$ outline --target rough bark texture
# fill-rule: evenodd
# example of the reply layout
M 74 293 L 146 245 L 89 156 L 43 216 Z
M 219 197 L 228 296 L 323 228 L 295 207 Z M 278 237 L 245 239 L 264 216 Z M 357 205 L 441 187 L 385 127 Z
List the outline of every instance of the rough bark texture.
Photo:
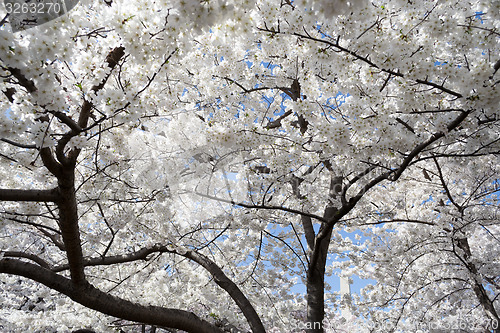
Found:
M 234 282 L 227 277 L 220 267 L 204 255 L 189 250 L 185 255 L 185 257 L 190 259 L 201 265 L 203 267 L 214 277 L 214 281 L 223 289 L 228 293 L 242 311 L 246 318 L 251 328 L 253 333 L 265 333 L 265 329 L 259 316 L 250 302 Z
M 316 333 L 323 332 L 323 324 L 325 312 L 324 307 L 324 284 L 325 268 L 329 245 L 332 231 L 330 229 L 330 233 L 316 245 L 319 251 L 319 256 L 314 266 L 310 266 L 307 275 L 307 333 Z
M 78 216 L 76 196 L 74 185 L 74 179 L 73 168 L 64 170 L 62 177 L 59 178 L 59 187 L 62 199 L 57 203 L 59 210 L 59 224 L 69 264 L 72 281 L 77 284 L 83 283 L 85 280 L 83 261 L 83 254 L 81 244 L 78 222 Z
M 472 281 L 470 283 L 475 294 L 481 306 L 490 320 L 494 323 L 500 323 L 500 318 L 494 306 L 493 301 L 489 297 L 487 292 L 482 283 L 482 279 L 476 266 L 471 260 L 472 255 L 468 241 L 467 237 L 456 237 L 454 240 L 455 245 L 462 253 L 458 255 L 463 261 L 469 272 L 472 277 Z M 493 329 L 494 333 L 500 333 L 500 328 Z
M 46 114 L 38 120 L 48 122 L 47 114 L 52 114 L 69 127 L 69 131 L 63 134 L 53 152 L 52 148 L 18 144 L 2 138 L 4 142 L 26 149 L 38 149 L 45 168 L 57 178 L 58 187 L 50 190 L 34 190 L 0 189 L 0 201 L 55 202 L 59 211 L 58 222 L 63 244 L 57 246 L 67 253 L 68 264 L 54 268 L 37 256 L 16 251 L 5 252 L 4 256 L 23 259 L 0 258 L 0 273 L 13 274 L 28 278 L 60 292 L 81 304 L 102 313 L 128 320 L 192 332 L 222 332 L 219 328 L 188 311 L 135 304 L 99 290 L 87 282 L 83 268 L 90 265 L 108 265 L 144 259 L 153 252 L 168 252 L 183 256 L 201 265 L 213 276 L 215 282 L 226 291 L 241 309 L 254 332 L 265 332 L 264 326 L 252 305 L 235 283 L 226 276 L 221 268 L 208 258 L 199 253 L 192 251 L 181 253 L 162 247 L 147 249 L 128 255 L 88 259 L 83 257 L 79 228 L 77 197 L 75 190 L 75 167 L 80 150 L 75 147 L 68 152 L 67 145 L 71 138 L 86 130 L 92 115 L 93 106 L 90 99 L 85 99 L 81 105 L 78 120 L 73 120 L 62 112 L 45 110 Z M 239 206 L 255 209 L 274 209 L 300 215 L 308 248 L 309 263 L 306 276 L 307 294 L 307 325 L 309 333 L 323 333 L 323 322 L 325 318 L 324 288 L 325 282 L 325 269 L 331 237 L 335 224 L 344 216 L 350 212 L 365 193 L 383 180 L 396 181 L 418 155 L 459 126 L 472 111 L 464 111 L 448 125 L 446 131 L 434 133 L 407 154 L 399 166 L 371 179 L 358 193 L 347 201 L 345 197 L 347 188 L 372 170 L 368 168 L 366 172 L 354 178 L 343 188 L 341 178 L 323 162 L 332 175 L 329 197 L 330 201 L 322 217 L 297 209 L 274 206 L 239 204 Z M 478 269 L 472 261 L 467 238 L 456 238 L 455 244 L 460 256 L 472 277 L 471 286 L 480 304 L 491 319 L 498 322 L 499 316 L 482 283 Z M 403 73 L 381 68 L 367 58 L 345 48 L 338 43 L 295 32 L 297 37 L 324 44 L 339 52 L 350 54 L 355 59 L 396 77 L 404 77 Z M 16 83 L 30 94 L 38 91 L 34 81 L 25 76 L 20 69 L 7 67 Z M 120 64 L 125 54 L 125 47 L 119 46 L 110 51 L 105 60 L 111 72 Z M 306 98 L 302 95 L 300 81 L 296 77 L 289 87 L 276 87 L 295 101 Z M 437 83 L 418 79 L 414 82 L 461 99 L 461 94 L 452 91 Z M 299 113 L 296 120 L 290 123 L 304 135 L 310 130 L 308 121 Z M 268 129 L 280 127 L 281 121 L 294 113 L 288 111 L 267 125 Z M 292 182 L 294 196 L 301 199 L 299 187 L 302 180 L 297 177 Z M 96 94 L 104 88 L 111 74 L 90 89 Z M 12 103 L 15 90 L 9 87 L 4 93 Z M 400 118 L 395 119 L 410 132 L 415 133 L 412 127 Z M 257 173 L 270 173 L 270 168 L 262 166 L 254 168 Z M 248 93 L 268 88 L 245 89 L 235 81 L 227 78 Z M 55 273 L 66 269 L 70 271 L 71 279 Z M 316 235 L 313 226 L 313 221 L 322 225 Z M 494 64 L 495 73 L 500 67 L 500 61 Z M 268 33 L 277 34 L 276 30 L 267 30 Z M 22 260 L 30 260 L 38 264 L 29 263 Z
M 132 253 L 125 255 L 120 255 L 107 257 L 87 258 L 83 258 L 83 265 L 86 266 L 110 265 L 131 262 L 139 260 L 146 260 L 148 256 L 154 253 L 173 253 L 191 260 L 206 269 L 213 277 L 216 284 L 228 293 L 238 306 L 244 315 L 251 328 L 253 333 L 261 333 L 266 331 L 260 318 L 255 309 L 248 299 L 239 288 L 223 271 L 218 265 L 206 256 L 195 251 L 180 252 L 167 246 L 160 245 L 156 245 L 151 247 L 147 247 Z M 62 265 L 51 269 L 52 272 L 59 272 L 70 269 L 70 265 Z M 32 256 L 36 258 L 27 258 L 34 261 L 38 261 L 36 257 Z
M 101 291 L 87 283 L 77 285 L 71 280 L 39 266 L 13 259 L 2 259 L 0 262 L 0 273 L 12 274 L 25 277 L 38 282 L 67 296 L 76 302 L 89 308 L 111 316 L 117 317 L 132 321 L 173 328 L 195 333 L 219 333 L 223 331 L 208 322 L 201 319 L 191 312 L 175 309 L 164 308 L 155 306 L 147 306 L 136 304 Z
M 8 258 L 0 260 L 0 273 L 14 274 L 28 278 L 41 283 L 68 296 L 76 302 L 105 314 L 128 320 L 160 326 L 179 329 L 190 332 L 221 332 L 217 327 L 201 319 L 192 313 L 180 310 L 135 304 L 100 291 L 87 282 L 83 268 L 90 265 L 103 265 L 144 259 L 151 252 L 176 252 L 161 246 L 145 249 L 133 255 L 94 259 L 85 259 L 83 255 L 79 227 L 78 204 L 75 186 L 75 169 L 80 150 L 74 147 L 68 151 L 67 145 L 71 138 L 80 134 L 88 125 L 93 106 L 91 101 L 84 99 L 77 122 L 58 111 L 48 111 L 69 127 L 69 131 L 62 135 L 54 150 L 48 147 L 34 147 L 15 144 L 20 147 L 38 149 L 45 168 L 57 178 L 58 187 L 50 190 L 32 190 L 0 189 L 0 201 L 19 201 L 54 202 L 59 210 L 58 223 L 62 240 L 60 248 L 66 252 L 68 264 L 57 267 L 52 267 L 38 256 L 11 251 L 4 253 Z M 262 322 L 251 304 L 234 282 L 230 280 L 216 264 L 201 254 L 190 251 L 186 254 L 177 253 L 198 263 L 212 274 L 216 283 L 233 298 L 248 320 L 253 332 L 265 332 Z M 112 71 L 125 56 L 125 48 L 120 46 L 110 51 L 105 61 Z M 34 92 L 38 89 L 33 82 L 24 76 L 21 70 L 9 67 L 11 73 L 28 92 Z M 90 89 L 96 93 L 104 87 L 111 74 L 109 74 L 98 84 Z M 70 271 L 70 279 L 63 277 L 55 272 L 66 270 Z M 19 260 L 9 259 L 14 257 L 27 259 L 39 264 L 39 266 Z M 38 118 L 43 122 L 49 121 L 47 116 Z M 10 140 L 2 140 L 12 144 Z
M 322 224 L 317 236 L 324 235 L 324 237 L 316 237 L 314 243 L 314 248 L 310 256 L 306 282 L 307 292 L 307 333 L 320 333 L 324 332 L 323 323 L 325 318 L 324 299 L 325 270 L 328 253 L 333 227 L 336 221 L 338 210 L 335 206 L 338 202 L 338 198 L 342 192 L 342 182 L 343 178 L 332 174 L 330 182 L 329 200 L 330 202 L 326 208 L 323 215 L 324 220 L 330 221 Z

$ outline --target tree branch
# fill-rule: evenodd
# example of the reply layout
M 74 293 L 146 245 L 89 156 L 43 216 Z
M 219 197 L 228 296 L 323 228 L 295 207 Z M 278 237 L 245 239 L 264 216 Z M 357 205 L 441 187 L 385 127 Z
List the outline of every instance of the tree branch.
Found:
M 2 254 L 6 257 L 12 257 L 23 258 L 28 259 L 36 263 L 42 267 L 50 270 L 50 266 L 46 261 L 39 257 L 33 254 L 30 254 L 18 251 L 7 251 Z
M 236 284 L 226 276 L 222 269 L 207 257 L 194 251 L 187 251 L 186 254 L 179 254 L 194 261 L 203 267 L 214 277 L 214 281 L 231 296 L 245 316 L 251 328 L 253 333 L 265 333 L 265 329 L 258 315 L 253 306 Z
M 282 125 L 281 121 L 293 113 L 289 110 L 282 115 L 276 119 L 270 122 L 263 128 L 268 129 L 278 128 L 282 126 Z
M 416 146 L 405 159 L 403 162 L 390 178 L 391 182 L 397 180 L 408 166 L 413 159 L 422 151 L 436 141 L 441 138 L 447 134 L 444 132 L 439 132 L 434 134 L 427 140 Z M 447 126 L 447 132 L 449 132 L 456 128 L 463 120 L 465 120 L 470 113 L 470 111 L 462 111 L 460 115 L 453 121 Z M 392 174 L 392 171 L 388 172 Z
M 29 93 L 34 93 L 37 89 L 33 81 L 29 79 L 27 79 L 25 75 L 22 73 L 20 69 L 11 67 L 8 67 L 9 72 L 18 80 L 19 85 L 20 85 L 26 89 Z
M 97 92 L 103 88 L 110 76 L 112 71 L 116 66 L 125 53 L 125 48 L 121 46 L 117 47 L 110 51 L 106 58 L 107 65 L 111 69 L 108 75 L 104 77 L 104 78 L 99 84 L 92 87 L 91 89 L 93 92 Z M 82 106 L 77 124 L 81 128 L 87 127 L 88 121 L 91 112 L 92 106 L 92 102 L 85 100 Z
M 8 216 L 5 217 L 5 218 L 11 221 L 21 224 L 29 225 L 34 227 L 36 228 L 46 235 L 47 230 L 49 230 L 55 233 L 56 234 L 60 234 L 60 231 L 55 229 L 51 227 L 36 223 L 28 221 L 24 221 L 14 217 Z
M 173 253 L 189 259 L 195 262 L 207 270 L 213 277 L 216 284 L 226 291 L 239 307 L 245 316 L 253 332 L 266 332 L 260 319 L 253 306 L 243 293 L 234 282 L 227 277 L 220 267 L 207 257 L 195 251 L 179 251 L 171 247 L 160 245 L 156 245 L 148 248 L 143 248 L 138 251 L 129 254 L 106 257 L 85 259 L 83 265 L 86 266 L 109 265 L 136 261 L 141 260 L 147 260 L 148 256 L 154 253 Z M 64 265 L 53 268 L 52 271 L 57 272 L 69 269 L 69 265 Z
M 379 183 L 384 180 L 397 181 L 416 156 L 439 139 L 445 136 L 445 132 L 439 132 L 434 134 L 428 139 L 415 147 L 403 161 L 399 167 L 393 170 L 391 170 L 376 177 L 369 182 L 354 196 L 350 198 L 347 204 L 343 204 L 341 208 L 328 220 L 328 226 L 319 231 L 316 237 L 316 242 L 328 236 L 335 223 L 352 210 L 356 204 L 368 191 Z M 471 111 L 462 111 L 460 115 L 447 126 L 447 131 L 449 132 L 458 127 L 461 122 L 466 119 L 470 112 Z
M 82 129 L 74 120 L 64 113 L 60 111 L 48 111 L 56 117 L 63 123 L 67 125 L 73 132 L 78 133 L 82 132 Z
M 451 203 L 457 208 L 458 212 L 463 213 L 464 209 L 464 208 L 455 201 L 447 185 L 443 174 L 440 166 L 436 157 L 433 155 L 432 157 L 437 169 L 440 181 L 445 192 Z
M 472 259 L 471 260 L 472 256 L 470 248 L 467 237 L 464 235 L 453 235 L 453 247 L 455 255 L 462 261 L 469 271 L 472 276 L 472 281 L 470 281 L 473 290 L 479 302 L 483 308 L 483 309 L 491 321 L 498 323 L 500 318 L 495 308 L 494 303 L 489 297 L 487 292 L 482 283 L 481 275 Z M 459 255 L 456 250 L 456 248 L 460 249 L 463 255 Z
M 31 189 L 33 190 L 11 189 L 0 189 L 0 201 L 30 202 L 58 202 L 61 198 L 59 190 L 56 187 L 55 189 L 45 190 L 39 190 Z
M 37 148 L 36 145 L 29 145 L 18 143 L 8 139 L 4 138 L 0 138 L 0 141 L 2 141 L 14 146 L 21 148 L 30 149 L 35 149 Z
M 315 234 L 311 217 L 304 215 L 300 215 L 302 225 L 307 244 L 309 251 L 312 251 L 314 247 L 314 240 Z M 294 195 L 297 199 L 304 199 L 304 196 L 300 193 L 300 189 L 299 187 L 303 180 L 304 179 L 299 177 L 292 175 L 291 183 L 292 187 L 292 191 Z
M 54 157 L 50 148 L 49 147 L 45 147 L 41 149 L 40 150 L 40 156 L 44 165 L 54 176 L 59 177 L 62 173 L 62 166 Z
M 0 273 L 4 273 L 22 276 L 40 283 L 69 297 L 74 301 L 84 306 L 108 315 L 121 318 L 127 320 L 144 323 L 151 325 L 163 326 L 195 333 L 222 333 L 222 331 L 210 323 L 198 317 L 194 313 L 178 309 L 164 308 L 156 306 L 146 306 L 138 304 L 107 294 L 87 283 L 80 285 L 75 284 L 69 279 L 37 265 L 13 259 L 4 259 L 0 259 Z
M 338 42 L 339 41 L 333 42 L 330 41 L 325 38 L 316 38 L 312 36 L 304 29 L 305 33 L 306 34 L 298 33 L 299 32 L 289 33 L 271 30 L 267 28 L 257 28 L 258 30 L 275 34 L 285 34 L 292 35 L 320 43 L 325 44 L 338 50 L 339 51 L 346 53 L 359 60 L 362 61 L 368 65 L 388 74 L 399 77 L 405 77 L 405 75 L 401 73 L 392 70 L 381 68 L 376 64 L 370 60 L 366 57 L 360 55 L 353 51 L 341 46 Z M 435 83 L 426 80 L 416 79 L 415 81 L 420 84 L 426 85 L 440 90 L 458 98 L 464 97 L 461 94 L 456 92 Z
M 262 205 L 248 204 L 220 198 L 212 196 L 198 192 L 195 192 L 195 194 L 211 199 L 222 202 L 228 203 L 233 205 L 251 209 L 279 210 L 286 212 L 297 214 L 310 217 L 322 222 L 328 222 L 323 217 L 315 214 L 309 213 L 294 209 L 281 206 Z

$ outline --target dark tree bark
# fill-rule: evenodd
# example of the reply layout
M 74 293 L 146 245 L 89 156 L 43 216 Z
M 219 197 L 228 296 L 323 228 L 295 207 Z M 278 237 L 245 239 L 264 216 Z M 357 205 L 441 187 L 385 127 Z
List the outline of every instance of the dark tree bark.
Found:
M 316 333 L 323 332 L 323 322 L 325 318 L 324 299 L 325 285 L 325 269 L 332 230 L 331 228 L 330 231 L 325 238 L 321 240 L 315 245 L 319 254 L 318 258 L 313 267 L 310 265 L 308 270 L 306 282 L 307 286 L 307 333 Z
M 173 253 L 191 260 L 206 269 L 212 276 L 216 284 L 228 293 L 228 294 L 235 302 L 241 310 L 254 333 L 264 333 L 265 329 L 260 318 L 255 309 L 248 299 L 239 288 L 223 271 L 218 265 L 206 256 L 195 251 L 179 252 L 166 246 L 156 245 L 155 246 L 147 248 L 125 255 L 84 259 L 83 264 L 85 267 L 89 266 L 108 265 L 131 262 L 139 260 L 146 260 L 147 256 L 156 253 Z M 52 268 L 51 271 L 56 272 L 60 272 L 69 269 L 69 265 L 65 265 Z
M 37 256 L 13 251 L 3 252 L 4 259 L 0 259 L 0 273 L 22 276 L 38 282 L 69 297 L 76 302 L 102 313 L 127 320 L 183 330 L 189 332 L 222 332 L 219 328 L 188 311 L 136 304 L 101 291 L 90 284 L 85 277 L 84 268 L 91 260 L 84 259 L 80 236 L 78 210 L 75 186 L 75 169 L 80 150 L 76 148 L 68 150 L 66 146 L 71 138 L 81 133 L 88 124 L 93 104 L 85 99 L 80 109 L 78 123 L 61 113 L 52 112 L 60 121 L 68 126 L 69 130 L 59 139 L 54 151 L 49 147 L 40 148 L 24 145 L 15 145 L 21 148 L 39 149 L 41 159 L 45 168 L 57 178 L 58 188 L 47 190 L 32 190 L 0 189 L 0 201 L 11 201 L 54 202 L 59 210 L 57 220 L 62 238 L 61 249 L 66 252 L 68 263 L 65 267 L 70 270 L 70 278 L 61 276 L 46 262 Z M 237 304 L 242 308 L 255 332 L 265 332 L 262 324 L 254 309 L 242 293 L 213 262 L 198 254 L 192 253 L 190 259 L 198 263 L 212 273 L 218 284 L 227 290 L 231 296 L 236 298 Z M 24 76 L 21 70 L 8 68 L 14 78 L 30 93 L 37 91 L 35 84 Z M 118 47 L 110 51 L 105 60 L 112 71 L 125 54 L 123 47 Z M 97 92 L 103 88 L 111 74 L 109 74 L 98 84 L 90 89 Z M 39 265 L 15 259 L 15 257 L 31 260 Z M 38 119 L 43 122 L 48 121 L 48 117 L 44 116 Z M 11 144 L 9 140 L 1 140 Z
M 472 277 L 470 283 L 475 294 L 481 306 L 492 323 L 500 323 L 500 318 L 494 306 L 494 305 L 481 281 L 482 279 L 480 276 L 478 269 L 471 259 L 472 255 L 467 237 L 463 236 L 464 237 L 454 237 L 453 242 L 455 247 L 455 253 L 463 263 Z M 493 328 L 493 333 L 500 333 L 500 328 Z
M 59 275 L 45 268 L 29 263 L 13 259 L 4 259 L 0 260 L 0 273 L 12 274 L 25 277 L 42 284 L 67 296 L 76 302 L 96 311 L 112 316 L 132 321 L 147 323 L 153 325 L 169 327 L 196 333 L 221 333 L 222 331 L 213 325 L 190 312 L 181 310 L 136 304 L 101 291 L 85 281 L 76 285 L 72 280 Z
M 101 291 L 93 286 L 86 280 L 84 267 L 94 265 L 108 265 L 146 259 L 146 255 L 156 252 L 169 252 L 188 258 L 206 269 L 212 276 L 216 284 L 226 291 L 243 312 L 253 332 L 266 332 L 256 310 L 235 283 L 226 276 L 222 269 L 207 257 L 195 251 L 180 253 L 162 246 L 144 249 L 128 255 L 97 258 L 83 258 L 78 221 L 78 208 L 75 187 L 75 167 L 80 152 L 78 148 L 66 149 L 71 138 L 85 131 L 91 118 L 93 106 L 91 100 L 84 100 L 80 108 L 78 120 L 73 120 L 63 113 L 55 111 L 46 111 L 68 126 L 68 132 L 62 134 L 55 149 L 14 144 L 21 148 L 38 149 L 44 166 L 57 178 L 58 185 L 56 189 L 39 190 L 0 189 L 0 201 L 55 202 L 59 215 L 57 219 L 63 244 L 58 247 L 66 252 L 68 263 L 57 267 L 52 267 L 46 262 L 34 255 L 14 251 L 4 252 L 5 258 L 0 259 L 0 273 L 22 276 L 42 284 L 67 296 L 84 306 L 109 315 L 132 321 L 193 332 L 222 332 L 219 328 L 188 311 L 136 304 Z M 350 212 L 366 192 L 384 180 L 396 181 L 421 153 L 445 136 L 447 132 L 436 132 L 403 155 L 402 163 L 382 174 L 368 179 L 366 185 L 347 201 L 345 197 L 347 189 L 357 181 L 369 174 L 373 169 L 368 168 L 366 172 L 355 177 L 343 188 L 342 179 L 327 167 L 331 174 L 330 192 L 328 196 L 331 201 L 321 216 L 291 208 L 230 202 L 236 205 L 253 209 L 272 209 L 300 215 L 308 248 L 308 263 L 306 279 L 307 291 L 307 325 L 309 333 L 322 333 L 325 316 L 324 292 L 325 282 L 325 270 L 333 229 L 337 222 Z M 481 304 L 492 320 L 498 320 L 499 316 L 479 279 L 477 267 L 469 260 L 471 253 L 466 238 L 454 240 L 456 247 L 461 250 L 461 256 L 470 272 L 478 278 L 471 282 L 474 291 Z M 367 58 L 345 48 L 336 42 L 314 38 L 307 34 L 294 33 L 295 36 L 327 45 L 337 51 L 349 54 L 355 59 L 395 77 L 404 77 L 402 73 L 380 68 Z M 20 69 L 7 68 L 18 85 L 31 94 L 37 91 L 34 81 L 24 76 Z M 105 60 L 112 73 L 125 56 L 125 49 L 120 46 L 110 51 Z M 302 98 L 299 80 L 295 78 L 290 87 L 273 87 L 285 92 L 294 102 Z M 418 80 L 414 82 L 461 99 L 461 94 L 452 91 L 439 84 L 425 80 Z M 308 130 L 309 122 L 301 115 L 297 113 L 297 120 L 292 123 L 304 136 Z M 472 112 L 463 110 L 447 127 L 448 132 L 454 130 Z M 280 127 L 282 121 L 293 113 L 288 111 L 265 127 L 271 129 Z M 246 89 L 236 81 L 226 78 L 248 93 L 272 88 L 262 87 Z M 90 89 L 96 93 L 104 87 L 111 75 L 107 75 L 101 82 Z M 299 186 L 301 181 L 298 177 L 292 185 L 295 197 L 300 198 Z M 254 168 L 257 173 L 269 173 L 270 169 L 266 166 Z M 416 132 L 405 121 L 396 118 L 409 132 Z M 313 219 L 322 224 L 319 231 L 315 233 L 313 226 Z M 10 88 L 5 93 L 12 102 L 15 91 Z M 56 273 L 69 269 L 70 279 Z M 49 121 L 45 114 L 39 121 Z M 272 34 L 280 33 L 273 30 L 266 30 Z M 494 68 L 496 73 L 499 66 L 497 61 Z M 29 263 L 22 260 L 30 260 L 38 264 Z M 8 139 L 1 140 L 13 144 Z
M 318 235 L 323 234 L 325 229 L 327 234 L 322 238 L 316 237 L 314 241 L 314 248 L 310 255 L 309 265 L 306 279 L 307 295 L 307 333 L 322 333 L 324 330 L 323 325 L 325 317 L 324 301 L 325 283 L 325 269 L 331 237 L 334 222 L 328 222 L 321 225 Z M 342 182 L 343 178 L 332 174 L 330 182 L 329 203 L 325 210 L 323 217 L 325 221 L 333 221 L 339 209 L 335 207 L 336 201 L 342 192 Z
M 14 189 L 0 189 L 0 201 L 6 201 L 29 202 L 54 202 L 58 201 L 61 197 L 59 190 L 56 188 L 49 190 L 36 190 Z

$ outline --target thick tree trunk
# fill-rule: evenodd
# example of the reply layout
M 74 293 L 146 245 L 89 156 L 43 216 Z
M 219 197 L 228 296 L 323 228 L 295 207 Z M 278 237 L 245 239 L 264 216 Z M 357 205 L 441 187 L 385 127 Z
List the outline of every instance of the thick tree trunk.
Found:
M 473 281 L 471 281 L 472 288 L 479 302 L 486 314 L 490 320 L 492 328 L 494 333 L 500 333 L 500 329 L 498 326 L 500 322 L 500 318 L 494 306 L 493 302 L 488 295 L 488 294 L 482 283 L 482 280 L 479 272 L 475 264 L 471 260 L 472 256 L 470 248 L 467 237 L 456 237 L 454 240 L 455 245 L 462 251 L 462 255 L 460 256 L 465 264 L 470 273 L 472 277 Z
M 306 332 L 311 333 L 324 333 L 325 314 L 324 293 L 324 283 L 325 269 L 333 227 L 339 217 L 339 209 L 334 206 L 340 205 L 339 199 L 342 191 L 342 177 L 334 175 L 331 169 L 329 169 L 332 173 L 330 182 L 329 197 L 329 202 L 323 214 L 323 219 L 328 222 L 322 224 L 314 240 L 314 246 L 310 255 L 309 265 L 307 275 L 307 315 Z
M 59 224 L 61 232 L 67 255 L 70 271 L 72 281 L 77 284 L 83 283 L 85 279 L 83 260 L 83 254 L 81 244 L 78 222 L 78 214 L 76 196 L 74 184 L 74 169 L 71 167 L 64 169 L 63 174 L 58 178 L 59 188 L 61 195 L 61 200 L 56 203 L 59 209 Z
M 311 333 L 323 333 L 323 325 L 325 312 L 324 307 L 324 283 L 325 267 L 331 235 L 331 230 L 326 237 L 317 245 L 319 249 L 319 255 L 314 265 L 309 267 L 307 274 L 307 315 L 306 332 Z

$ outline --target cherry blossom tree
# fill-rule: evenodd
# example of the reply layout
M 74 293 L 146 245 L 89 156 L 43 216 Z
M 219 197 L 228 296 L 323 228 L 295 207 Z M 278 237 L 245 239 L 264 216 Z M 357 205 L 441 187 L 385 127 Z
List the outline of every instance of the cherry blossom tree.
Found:
M 5 331 L 65 331 L 86 327 L 99 331 L 156 328 L 194 332 L 251 332 L 428 331 L 435 329 L 498 332 L 500 279 L 499 261 L 498 174 L 500 139 L 499 116 L 499 3 L 490 1 L 276 1 L 97 1 L 83 0 L 69 14 L 37 27 L 13 33 L 6 15 L 0 33 L 1 88 L 0 177 L 0 297 L 2 304 L 0 326 Z M 341 268 L 344 273 L 377 280 L 358 295 L 341 298 L 328 284 Z M 354 318 L 340 318 L 339 306 L 350 306 Z M 306 292 L 297 292 L 296 285 L 305 284 Z

